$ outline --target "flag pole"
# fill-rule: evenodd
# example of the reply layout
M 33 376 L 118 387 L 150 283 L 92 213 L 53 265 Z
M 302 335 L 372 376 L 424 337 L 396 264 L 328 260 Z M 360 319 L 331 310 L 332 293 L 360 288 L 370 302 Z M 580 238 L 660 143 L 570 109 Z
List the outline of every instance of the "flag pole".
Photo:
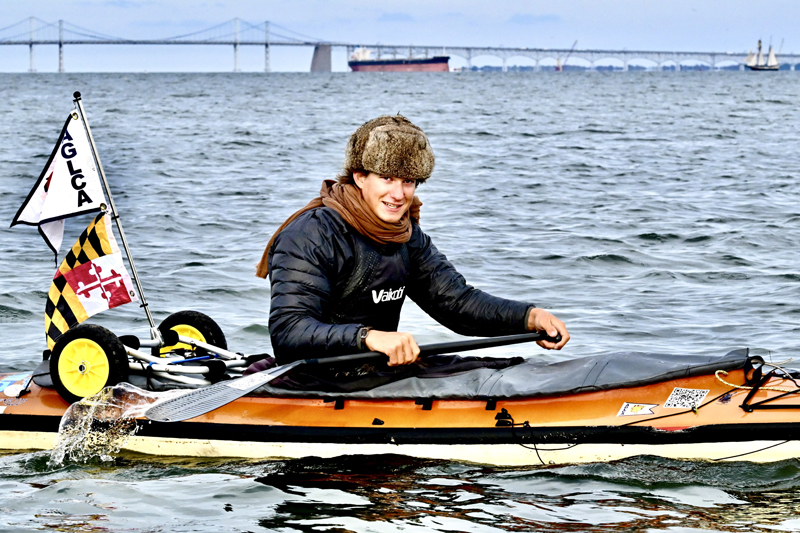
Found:
M 77 91 L 73 93 L 74 98 L 74 102 L 77 106 L 90 144 L 93 156 L 98 168 L 98 171 L 108 198 L 109 204 L 131 269 L 131 275 L 136 285 L 141 303 L 140 307 L 144 308 L 150 327 L 151 339 L 159 341 L 160 344 L 163 343 L 163 339 L 155 323 L 144 295 L 143 291 L 127 241 L 113 199 L 109 185 L 104 172 L 84 110 L 81 101 L 81 93 Z

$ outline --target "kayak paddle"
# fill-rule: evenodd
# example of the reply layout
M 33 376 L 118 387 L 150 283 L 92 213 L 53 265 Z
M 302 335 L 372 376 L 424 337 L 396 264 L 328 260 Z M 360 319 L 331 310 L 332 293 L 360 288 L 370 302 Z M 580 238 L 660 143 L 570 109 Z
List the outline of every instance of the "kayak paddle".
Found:
M 314 358 L 301 360 L 231 380 L 219 382 L 209 386 L 192 390 L 178 397 L 157 403 L 145 411 L 144 416 L 151 421 L 164 422 L 178 422 L 202 415 L 225 405 L 266 384 L 300 365 L 324 364 L 373 359 L 387 356 L 380 352 L 366 352 L 318 359 Z M 420 357 L 450 353 L 454 351 L 466 351 L 543 340 L 560 342 L 560 335 L 553 339 L 541 331 L 532 333 L 432 344 L 420 347 Z

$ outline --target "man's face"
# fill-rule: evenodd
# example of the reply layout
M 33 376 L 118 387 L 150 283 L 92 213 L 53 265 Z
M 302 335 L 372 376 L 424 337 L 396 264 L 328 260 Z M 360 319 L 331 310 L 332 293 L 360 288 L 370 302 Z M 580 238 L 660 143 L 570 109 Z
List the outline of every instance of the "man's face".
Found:
M 366 174 L 359 172 L 355 172 L 354 177 L 356 184 L 360 189 L 363 197 L 368 206 L 378 218 L 387 223 L 397 223 L 410 207 L 416 188 L 416 180 L 393 177 L 381 176 L 373 172 Z

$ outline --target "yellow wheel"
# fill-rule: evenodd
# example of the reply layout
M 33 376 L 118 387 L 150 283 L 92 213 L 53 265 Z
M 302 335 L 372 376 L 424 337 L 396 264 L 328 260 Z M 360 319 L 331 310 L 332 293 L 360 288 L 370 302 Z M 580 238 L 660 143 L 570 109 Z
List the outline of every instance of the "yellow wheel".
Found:
M 205 336 L 195 327 L 185 324 L 180 324 L 169 328 L 180 335 L 204 342 L 207 342 Z M 178 349 L 192 350 L 193 349 L 190 345 L 180 342 L 171 346 L 165 346 L 160 349 L 160 352 L 162 356 L 171 351 Z
M 124 347 L 117 337 L 107 329 L 97 325 L 83 324 L 68 331 L 56 342 L 50 361 L 50 374 L 55 388 L 64 399 L 71 403 L 95 394 L 105 388 L 126 380 L 128 375 L 128 362 Z
M 183 336 L 198 340 L 222 349 L 228 349 L 224 334 L 218 324 L 205 314 L 194 311 L 179 311 L 169 316 L 159 325 L 159 329 L 163 334 L 171 329 Z M 153 354 L 164 357 L 169 352 L 180 349 L 192 350 L 191 346 L 184 343 L 179 343 L 175 345 L 153 348 Z
M 108 381 L 109 371 L 108 359 L 103 349 L 95 342 L 89 339 L 78 339 L 68 344 L 62 351 L 58 363 L 58 372 L 65 387 L 77 396 L 83 397 L 90 396 L 102 389 Z

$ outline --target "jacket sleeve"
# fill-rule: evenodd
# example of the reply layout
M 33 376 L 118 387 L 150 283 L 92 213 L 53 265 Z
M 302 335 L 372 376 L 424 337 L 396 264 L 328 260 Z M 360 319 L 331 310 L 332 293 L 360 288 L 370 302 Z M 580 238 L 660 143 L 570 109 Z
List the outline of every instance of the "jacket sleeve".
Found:
M 495 336 L 526 332 L 528 310 L 535 304 L 496 297 L 470 286 L 449 260 L 437 249 L 428 236 L 416 226 L 408 244 L 411 262 L 412 278 L 408 294 L 423 310 L 440 323 L 457 333 L 470 336 Z
M 340 244 L 341 235 L 327 226 L 326 221 L 320 219 L 319 214 L 312 211 L 297 219 L 277 236 L 269 257 L 271 289 L 271 304 L 269 320 L 270 335 L 276 358 L 282 364 L 299 359 L 330 356 L 357 352 L 357 337 L 361 324 L 332 324 L 324 322 L 324 317 L 330 316 L 332 294 L 340 262 L 336 256 L 343 253 Z

